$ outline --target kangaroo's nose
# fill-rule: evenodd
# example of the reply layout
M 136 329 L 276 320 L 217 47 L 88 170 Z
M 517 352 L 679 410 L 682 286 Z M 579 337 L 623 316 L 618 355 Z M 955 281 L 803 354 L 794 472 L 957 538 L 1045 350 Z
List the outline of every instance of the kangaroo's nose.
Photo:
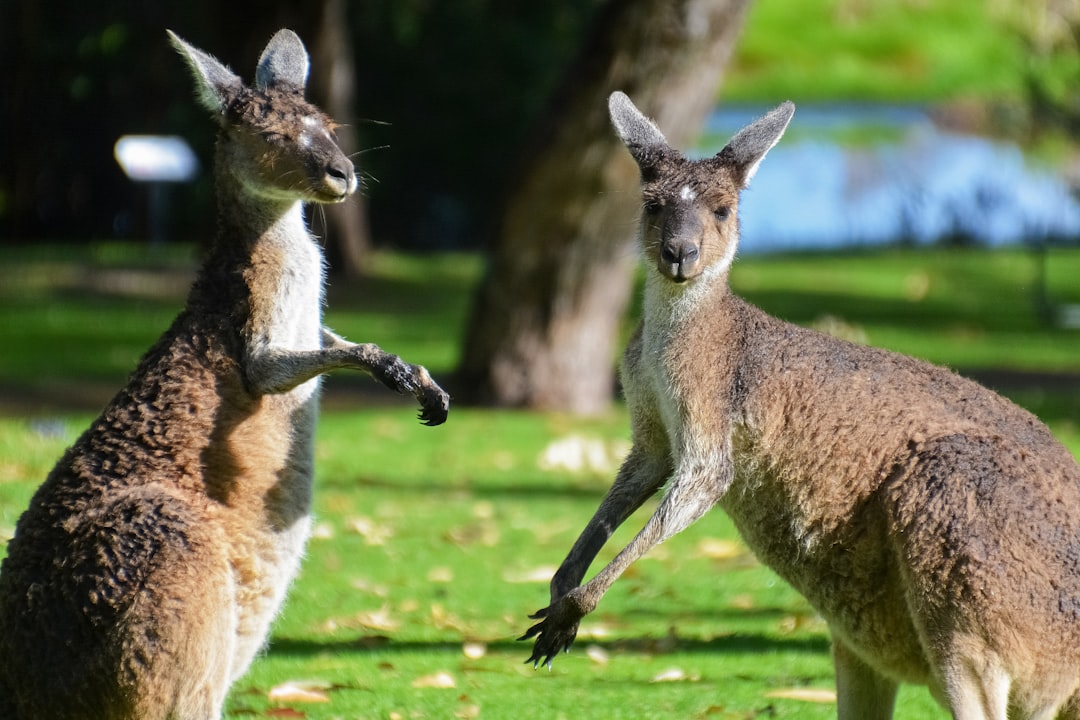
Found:
M 665 244 L 662 248 L 661 253 L 661 257 L 664 262 L 668 264 L 683 264 L 696 262 L 699 256 L 699 250 L 696 245 L 675 245 Z
M 676 243 L 666 242 L 662 244 L 660 256 L 662 270 L 670 277 L 677 282 L 683 282 L 696 274 L 694 270 L 700 257 L 700 250 L 696 244 L 682 242 Z
M 332 160 L 326 167 L 326 184 L 343 198 L 356 190 L 357 182 L 354 166 L 344 157 Z

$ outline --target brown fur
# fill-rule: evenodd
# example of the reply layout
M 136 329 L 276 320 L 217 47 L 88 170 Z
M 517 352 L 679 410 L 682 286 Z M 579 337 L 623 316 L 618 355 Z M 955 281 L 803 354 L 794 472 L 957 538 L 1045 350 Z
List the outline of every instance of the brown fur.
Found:
M 173 36 L 173 42 L 192 66 L 204 102 L 221 124 L 215 168 L 221 229 L 192 289 L 185 309 L 144 357 L 126 385 L 57 464 L 22 515 L 0 571 L 0 717 L 27 720 L 203 720 L 220 717 L 227 690 L 260 650 L 299 563 L 310 524 L 313 442 L 321 373 L 338 367 L 366 371 L 395 390 L 416 394 L 428 425 L 444 421 L 449 399 L 424 371 L 372 346 L 348 343 L 321 326 L 322 256 L 302 221 L 301 201 L 338 202 L 356 189 L 354 169 L 332 140 L 332 123 L 302 98 L 308 55 L 290 30 L 274 36 L 260 61 L 257 87 L 248 88 L 214 59 Z
M 975 383 L 916 359 L 839 340 L 776 320 L 731 294 L 726 277 L 737 239 L 736 196 L 785 127 L 793 108 L 784 105 L 738 134 L 718 157 L 694 162 L 677 155 L 623 95 L 611 100 L 613 121 L 642 169 L 644 208 L 641 239 L 648 272 L 643 320 L 625 353 L 623 376 L 635 444 L 605 499 L 551 582 L 551 603 L 525 637 L 537 637 L 531 662 L 548 661 L 573 641 L 578 623 L 630 563 L 719 504 L 732 518 L 750 549 L 808 599 L 827 622 L 834 640 L 840 718 L 890 718 L 898 682 L 924 684 L 959 720 L 1080 717 L 1080 470 L 1072 456 L 1033 415 Z M 612 530 L 667 481 L 665 496 L 638 536 L 588 583 L 578 584 Z

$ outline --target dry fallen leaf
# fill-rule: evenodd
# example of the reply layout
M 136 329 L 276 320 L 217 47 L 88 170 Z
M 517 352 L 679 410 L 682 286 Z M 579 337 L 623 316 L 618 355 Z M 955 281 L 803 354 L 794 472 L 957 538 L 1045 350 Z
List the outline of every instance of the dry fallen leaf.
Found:
M 745 554 L 746 550 L 740 543 L 733 541 L 716 538 L 704 538 L 697 545 L 697 554 L 703 557 L 714 560 L 730 560 Z
M 695 682 L 701 679 L 699 675 L 688 675 L 680 668 L 670 668 L 663 671 L 652 678 L 651 682 L 655 683 L 666 682 L 681 682 L 686 681 Z
M 765 693 L 766 697 L 770 698 L 795 700 L 815 703 L 828 704 L 835 703 L 837 699 L 836 694 L 833 690 L 814 688 L 782 688 Z
M 430 569 L 426 576 L 427 582 L 438 583 L 449 583 L 453 581 L 454 576 L 453 571 L 451 568 L 444 566 L 438 566 Z
M 601 621 L 592 621 L 583 623 L 579 627 L 578 638 L 583 639 L 601 639 L 609 637 L 613 634 L 613 630 L 612 626 Z
M 388 607 L 384 606 L 382 608 L 362 612 L 354 616 L 355 622 L 365 627 L 386 632 L 390 632 L 396 630 L 401 623 L 390 615 Z
M 628 452 L 630 447 L 625 441 L 609 441 L 577 435 L 571 435 L 553 441 L 543 450 L 537 461 L 538 466 L 545 471 L 576 472 L 587 471 L 601 473 L 608 473 L 617 469 Z
M 444 535 L 448 541 L 459 547 L 468 547 L 476 544 L 486 547 L 493 547 L 499 543 L 501 537 L 498 525 L 491 520 L 486 519 L 449 529 Z
M 480 519 L 492 519 L 495 514 L 495 505 L 492 501 L 477 501 L 473 506 L 473 517 Z
M 606 665 L 609 661 L 609 656 L 608 652 L 598 645 L 593 644 L 586 646 L 585 655 L 593 662 L 600 665 Z
M 487 647 L 485 643 L 477 642 L 467 642 L 463 644 L 463 654 L 470 659 L 478 659 L 483 657 L 486 655 Z
M 357 517 L 350 519 L 347 523 L 347 529 L 360 535 L 365 539 L 367 545 L 374 546 L 383 545 L 393 534 L 392 528 L 388 526 L 379 524 L 370 518 L 364 517 Z
M 456 687 L 456 682 L 453 677 L 448 672 L 440 671 L 435 673 L 416 678 L 410 685 L 414 688 L 436 688 L 447 689 Z
M 389 594 L 389 590 L 387 586 L 383 584 L 374 582 L 365 578 L 353 578 L 350 583 L 353 588 L 359 591 L 379 597 L 385 597 Z
M 326 693 L 327 684 L 318 682 L 288 681 L 271 689 L 268 693 L 268 699 L 273 702 L 284 703 L 329 703 L 330 699 Z
M 433 603 L 430 608 L 431 624 L 438 629 L 451 630 L 459 632 L 464 632 L 468 629 L 465 622 L 458 617 L 446 611 L 445 607 L 438 603 Z
M 549 583 L 557 569 L 555 566 L 545 565 L 529 569 L 519 570 L 505 570 L 502 576 L 503 580 L 508 583 Z
M 460 707 L 455 713 L 455 717 L 464 720 L 473 720 L 476 718 L 480 717 L 480 707 L 475 704 L 468 704 Z

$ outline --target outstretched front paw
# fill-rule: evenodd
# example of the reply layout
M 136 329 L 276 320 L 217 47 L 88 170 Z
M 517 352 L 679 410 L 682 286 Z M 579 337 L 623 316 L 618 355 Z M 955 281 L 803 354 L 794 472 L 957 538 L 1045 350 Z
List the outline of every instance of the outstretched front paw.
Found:
M 419 416 L 424 425 L 433 426 L 441 424 L 447 419 L 450 399 L 448 394 L 436 384 L 424 367 L 410 364 L 395 355 L 385 354 L 379 363 L 373 366 L 372 371 L 373 376 L 388 387 L 400 393 L 410 393 L 420 402 L 421 408 Z
M 525 663 L 532 663 L 535 668 L 544 663 L 550 670 L 553 659 L 559 652 L 568 652 L 576 637 L 580 619 L 588 612 L 581 602 L 580 587 L 563 596 L 549 606 L 528 617 L 538 619 L 542 621 L 529 628 L 519 640 L 527 640 L 536 636 L 532 653 Z
M 431 426 L 442 424 L 447 418 L 451 396 L 432 380 L 424 367 L 417 367 L 422 374 L 422 382 L 419 387 L 419 391 L 415 393 L 421 405 L 419 416 L 424 425 Z

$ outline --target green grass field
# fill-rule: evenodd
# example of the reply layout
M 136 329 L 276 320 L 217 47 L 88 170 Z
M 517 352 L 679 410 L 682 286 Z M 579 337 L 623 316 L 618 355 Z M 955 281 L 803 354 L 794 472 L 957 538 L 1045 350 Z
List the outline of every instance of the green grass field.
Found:
M 1080 55 L 1062 52 L 1035 58 L 1024 44 L 1021 28 L 1035 28 L 1043 11 L 1039 5 L 1013 0 L 989 3 L 982 0 L 874 0 L 801 0 L 795 3 L 778 0 L 754 0 L 719 97 L 725 102 L 774 102 L 780 99 L 835 102 L 844 100 L 924 103 L 967 99 L 1020 100 L 1026 94 L 1025 77 L 1035 73 L 1049 86 L 1073 86 L 1080 66 Z
M 600 418 L 457 408 L 442 428 L 421 427 L 410 404 L 376 392 L 355 392 L 366 380 L 331 377 L 319 433 L 315 536 L 268 650 L 230 695 L 228 717 L 385 718 L 826 718 L 835 716 L 827 633 L 807 603 L 747 553 L 724 514 L 715 512 L 632 567 L 585 622 L 574 652 L 557 660 L 551 673 L 524 665 L 530 646 L 514 641 L 528 626 L 527 614 L 546 604 L 546 583 L 599 501 L 627 444 L 627 417 L 619 405 Z M 55 459 L 91 419 L 92 406 L 120 385 L 140 354 L 180 308 L 189 265 L 186 247 L 153 254 L 136 247 L 108 246 L 0 250 L 0 535 L 9 538 L 19 514 Z M 737 291 L 778 315 L 958 367 L 1020 369 L 1039 376 L 1078 368 L 1080 332 L 1044 323 L 1036 312 L 1037 260 L 1026 251 L 899 251 L 741 258 L 732 274 Z M 369 281 L 331 284 L 327 322 L 353 339 L 376 342 L 438 372 L 452 369 L 471 287 L 482 268 L 471 254 L 417 257 L 382 254 Z M 1075 452 L 1080 452 L 1080 396 L 1075 385 L 1058 380 L 1012 394 L 1046 419 Z M 1055 305 L 1080 303 L 1080 250 L 1054 250 L 1046 263 L 1048 296 Z M 945 718 L 923 689 L 904 688 L 897 707 L 900 720 Z M 607 562 L 642 523 L 651 505 L 627 522 L 597 560 Z

